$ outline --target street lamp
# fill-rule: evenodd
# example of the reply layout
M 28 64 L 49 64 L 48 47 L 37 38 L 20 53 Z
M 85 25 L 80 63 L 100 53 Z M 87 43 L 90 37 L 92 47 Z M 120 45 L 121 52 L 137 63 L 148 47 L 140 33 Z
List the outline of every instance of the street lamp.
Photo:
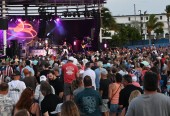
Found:
M 144 14 L 144 25 L 145 37 L 145 41 L 147 37 L 146 35 L 147 33 L 146 25 L 145 18 L 147 11 L 145 11 Z
M 142 13 L 141 15 L 141 10 L 138 10 L 138 11 L 140 14 L 140 25 L 141 23 L 140 27 L 141 31 L 141 36 L 142 34 L 142 15 L 141 17 Z

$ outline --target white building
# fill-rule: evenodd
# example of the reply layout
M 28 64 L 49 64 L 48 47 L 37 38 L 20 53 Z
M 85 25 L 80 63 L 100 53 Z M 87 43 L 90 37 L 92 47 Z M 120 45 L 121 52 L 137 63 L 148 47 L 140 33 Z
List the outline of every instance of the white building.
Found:
M 136 26 L 140 31 L 141 33 L 142 31 L 143 39 L 147 39 L 148 38 L 147 35 L 147 30 L 146 23 L 149 19 L 149 14 L 144 14 L 146 15 L 141 14 L 143 15 L 127 15 L 117 16 L 113 16 L 117 23 L 119 24 L 123 24 L 133 26 L 137 25 Z M 160 38 L 167 38 L 169 32 L 168 31 L 168 27 L 166 14 L 155 14 L 156 16 L 159 20 L 157 21 L 162 22 L 164 23 L 164 27 L 163 28 L 164 31 L 163 36 L 162 34 Z M 156 34 L 155 35 L 154 31 L 152 31 L 151 34 L 153 37 L 154 39 Z

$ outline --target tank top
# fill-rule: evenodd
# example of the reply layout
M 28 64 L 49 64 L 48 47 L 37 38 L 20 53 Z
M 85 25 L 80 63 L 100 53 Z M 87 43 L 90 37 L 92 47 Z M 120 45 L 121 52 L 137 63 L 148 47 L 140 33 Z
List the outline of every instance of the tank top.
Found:
M 115 88 L 112 92 L 111 104 L 118 104 L 119 100 L 119 94 L 121 90 L 121 88 L 122 88 L 120 83 L 113 83 L 113 86 L 115 86 Z M 114 96 L 113 97 L 113 95 L 114 95 Z

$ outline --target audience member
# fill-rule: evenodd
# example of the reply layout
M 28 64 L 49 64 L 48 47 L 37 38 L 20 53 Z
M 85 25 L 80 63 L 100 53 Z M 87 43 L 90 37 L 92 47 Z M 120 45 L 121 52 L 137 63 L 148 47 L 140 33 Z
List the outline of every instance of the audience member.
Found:
M 158 75 L 156 73 L 150 72 L 146 72 L 144 78 L 144 94 L 138 97 L 131 101 L 131 102 L 128 109 L 126 116 L 169 116 L 170 114 L 170 109 L 169 111 L 170 103 L 170 98 L 160 93 L 157 93 L 158 83 Z
M 77 96 L 75 98 L 76 103 L 78 106 L 81 113 L 81 115 L 90 116 L 95 116 L 93 115 L 100 116 L 101 116 L 100 107 L 102 104 L 102 99 L 99 93 L 93 89 L 92 85 L 92 81 L 90 76 L 85 76 L 84 79 L 84 85 L 85 89 L 81 92 L 77 94 Z
M 19 100 L 18 101 L 15 106 L 14 114 L 16 114 L 19 110 L 24 109 L 28 110 L 29 113 L 33 116 L 40 116 L 40 109 L 38 104 L 34 102 L 34 92 L 32 88 L 28 87 L 22 92 L 22 93 Z
M 13 106 L 14 108 L 14 102 L 11 98 L 7 96 L 9 87 L 7 83 L 0 83 L 0 116 L 12 116 Z

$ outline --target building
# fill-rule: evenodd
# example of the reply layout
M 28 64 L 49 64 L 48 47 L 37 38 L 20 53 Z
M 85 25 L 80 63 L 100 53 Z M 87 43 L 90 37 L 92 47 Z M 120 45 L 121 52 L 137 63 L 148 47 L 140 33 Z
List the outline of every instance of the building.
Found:
M 132 26 L 136 26 L 140 31 L 142 33 L 143 39 L 147 39 L 148 37 L 146 23 L 149 19 L 149 14 L 142 14 L 140 15 L 127 15 L 117 16 L 113 16 L 117 23 L 119 24 L 123 24 Z M 163 30 L 165 32 L 158 37 L 159 38 L 168 38 L 169 33 L 168 31 L 168 27 L 166 14 L 155 14 L 156 16 L 159 20 L 157 21 L 165 23 L 164 24 Z M 153 30 L 151 33 L 153 39 L 157 38 L 156 37 L 156 35 Z

